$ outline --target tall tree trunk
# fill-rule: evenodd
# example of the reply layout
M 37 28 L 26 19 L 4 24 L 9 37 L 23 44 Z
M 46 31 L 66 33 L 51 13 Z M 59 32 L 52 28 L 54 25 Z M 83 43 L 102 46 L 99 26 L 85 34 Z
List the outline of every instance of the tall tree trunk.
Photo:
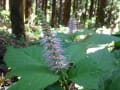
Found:
M 86 0 L 85 7 L 84 18 L 85 21 L 83 22 L 85 22 L 87 18 L 88 6 L 88 0 Z
M 5 9 L 6 4 L 6 0 L 4 0 L 3 3 L 3 8 Z
M 78 0 L 73 0 L 73 14 L 77 15 L 76 14 L 76 12 L 78 8 Z
M 114 1 L 112 0 L 110 6 L 111 6 L 110 9 L 107 14 L 108 14 L 106 22 L 106 23 L 108 27 L 111 23 L 112 25 L 111 20 L 112 16 L 113 6 Z
M 78 0 L 73 0 L 73 15 L 75 13 L 76 9 L 76 1 Z
M 1 6 L 4 10 L 5 8 L 5 0 L 0 0 L 0 8 Z
M 51 25 L 53 28 L 56 22 L 56 0 L 52 0 L 52 14 L 51 21 Z
M 32 4 L 33 4 L 32 0 L 25 0 L 25 18 L 27 19 L 30 15 L 32 12 Z
M 70 17 L 71 7 L 71 0 L 65 0 L 64 5 L 64 17 L 63 24 L 66 25 L 68 24 L 68 21 Z
M 62 24 L 64 12 L 63 13 L 63 8 L 64 4 L 63 6 L 63 0 L 60 0 L 59 3 L 59 11 L 58 20 L 59 24 Z
M 94 7 L 94 0 L 91 0 L 91 2 L 89 12 L 89 18 L 91 19 L 93 15 L 94 9 L 93 11 Z
M 36 3 L 35 0 L 25 0 L 25 23 L 29 22 L 30 20 L 32 24 L 33 23 L 32 19 L 35 17 L 30 17 L 31 14 L 35 14 Z
M 25 4 L 25 0 L 10 0 L 9 5 L 10 3 L 10 17 L 12 25 L 12 33 L 16 36 L 16 40 L 17 39 L 25 38 L 25 32 L 24 19 L 25 11 L 24 13 L 25 6 L 24 8 Z
M 105 20 L 105 11 L 104 10 L 107 4 L 107 0 L 98 0 L 98 4 L 97 13 L 96 17 L 97 15 L 96 20 L 96 26 L 103 26 L 105 23 L 104 18 Z
M 36 0 L 36 8 L 41 8 L 42 6 L 42 0 Z
M 44 13 L 45 17 L 47 13 L 47 0 L 42 0 L 42 9 Z

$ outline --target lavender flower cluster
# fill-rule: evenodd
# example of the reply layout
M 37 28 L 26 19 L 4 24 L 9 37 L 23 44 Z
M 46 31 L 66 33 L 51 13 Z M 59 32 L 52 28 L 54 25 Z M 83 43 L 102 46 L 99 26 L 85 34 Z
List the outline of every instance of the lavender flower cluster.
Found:
M 50 28 L 47 24 L 43 23 L 42 24 L 42 28 L 44 36 L 44 38 L 42 40 L 42 44 L 44 44 L 45 50 L 45 55 L 44 55 L 46 58 L 46 60 L 48 64 L 51 69 L 52 70 L 56 72 L 58 72 L 63 69 L 68 69 L 68 64 L 69 64 L 64 56 L 62 55 L 63 51 L 61 47 L 60 40 L 59 39 L 54 37 L 51 32 L 50 29 Z

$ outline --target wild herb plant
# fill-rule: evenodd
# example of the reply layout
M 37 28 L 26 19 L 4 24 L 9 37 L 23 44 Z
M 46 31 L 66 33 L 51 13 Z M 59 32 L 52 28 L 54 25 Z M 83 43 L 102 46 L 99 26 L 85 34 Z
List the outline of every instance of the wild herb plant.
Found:
M 111 53 L 108 49 L 108 44 L 109 44 L 113 41 L 119 41 L 119 38 L 112 36 L 100 34 L 92 33 L 88 38 L 77 43 L 70 42 L 69 45 L 63 48 L 61 47 L 61 43 L 63 44 L 64 42 L 60 42 L 60 40 L 54 36 L 53 35 L 51 31 L 49 24 L 45 21 L 45 17 L 41 22 L 42 29 L 44 36 L 44 37 L 41 41 L 41 45 L 36 45 L 25 48 L 18 48 L 8 47 L 7 52 L 4 59 L 6 61 L 7 65 L 11 67 L 13 69 L 7 76 L 7 77 L 15 75 L 21 76 L 21 80 L 20 80 L 10 87 L 8 90 L 60 90 L 74 90 L 71 88 L 75 88 L 77 90 L 105 90 L 104 88 L 100 89 L 101 82 L 99 81 L 103 80 L 104 81 L 103 77 L 107 77 L 112 75 L 112 73 L 118 69 L 119 69 L 120 63 L 114 64 L 116 62 L 120 62 L 119 60 L 120 59 L 115 57 L 114 53 Z M 69 70 L 69 68 L 72 61 L 75 65 L 75 67 Z M 65 38 L 65 34 L 64 34 L 62 34 L 64 40 Z M 114 80 L 112 81 L 116 81 L 120 84 L 120 81 Z M 116 79 L 120 78 L 119 74 Z M 110 84 L 114 86 L 114 83 Z M 119 85 L 115 86 L 119 88 Z M 119 90 L 118 88 L 115 90 Z M 82 33 L 84 32 L 79 32 Z M 109 89 L 112 90 L 114 89 Z
M 45 38 L 45 43 L 42 44 L 44 45 L 36 45 L 25 48 L 18 48 L 8 47 L 7 52 L 4 59 L 6 61 L 7 65 L 13 69 L 6 77 L 10 77 L 16 75 L 21 77 L 21 79 L 10 87 L 8 90 L 28 90 L 26 89 L 33 90 L 58 90 L 59 86 L 63 88 L 59 90 L 64 90 L 63 87 L 67 87 L 70 86 L 70 83 L 74 84 L 77 89 L 80 90 L 82 89 L 85 90 L 93 90 L 91 89 L 99 90 L 99 85 L 101 85 L 101 80 L 105 78 L 102 77 L 109 77 L 113 74 L 111 73 L 117 70 L 115 69 L 119 69 L 120 64 L 119 63 L 119 58 L 115 56 L 113 51 L 113 53 L 109 52 L 107 48 L 107 44 L 111 43 L 114 39 L 114 41 L 119 41 L 119 38 L 113 37 L 115 36 L 104 35 L 92 34 L 92 36 L 88 37 L 84 42 L 84 40 L 77 43 L 72 44 L 72 42 L 68 44 L 63 44 L 66 45 L 62 50 L 65 52 L 62 54 L 62 51 L 59 50 L 63 56 L 64 54 L 68 61 L 66 62 L 67 61 L 60 63 L 58 62 L 63 60 L 58 60 L 56 61 L 55 57 L 51 56 L 54 52 L 50 50 L 50 52 L 47 50 L 49 49 L 44 47 L 49 43 L 47 42 L 46 44 L 46 40 Z M 68 65 L 67 67 L 68 62 L 69 63 L 72 62 L 75 64 L 75 68 L 73 68 L 67 73 L 66 74 L 67 69 L 66 68 L 70 66 Z M 66 72 L 64 73 L 60 72 L 60 70 L 62 70 Z M 50 40 L 54 39 L 55 38 L 50 38 Z M 56 41 L 51 41 L 54 43 Z M 53 89 L 51 89 L 47 88 L 49 87 Z M 61 42 L 62 44 L 65 42 Z M 57 49 L 56 52 L 58 52 Z M 60 84 L 61 82 L 62 86 Z M 50 56 L 49 58 L 47 57 Z M 56 62 L 58 63 L 53 63 Z M 113 85 L 115 84 L 110 84 Z M 80 89 L 77 88 L 82 88 Z
M 63 50 L 60 43 L 60 39 L 56 38 L 52 33 L 51 31 L 51 27 L 49 25 L 45 20 L 44 17 L 41 23 L 42 23 L 42 29 L 44 36 L 43 40 L 42 38 L 42 42 L 43 44 L 45 49 L 45 53 L 44 55 L 46 58 L 46 62 L 47 60 L 48 65 L 53 72 L 54 70 L 54 73 L 58 73 L 56 74 L 60 75 L 62 83 L 65 88 L 66 89 L 68 90 L 69 88 L 68 84 L 68 80 L 67 80 L 68 78 L 67 71 L 69 68 L 69 63 L 66 59 L 66 58 L 63 54 Z

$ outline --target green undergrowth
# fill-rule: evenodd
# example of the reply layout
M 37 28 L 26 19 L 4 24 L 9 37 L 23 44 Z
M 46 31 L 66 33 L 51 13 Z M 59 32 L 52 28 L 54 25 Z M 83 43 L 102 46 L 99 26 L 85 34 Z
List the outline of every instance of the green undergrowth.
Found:
M 73 68 L 68 72 L 69 80 L 74 83 L 78 85 L 83 87 L 83 89 L 77 89 L 80 90 L 119 90 L 120 76 L 120 74 L 114 74 L 116 70 L 120 70 L 120 57 L 116 57 L 116 52 L 112 52 L 108 49 L 112 47 L 113 46 L 110 46 L 113 41 L 119 41 L 119 38 L 118 38 L 114 36 L 99 34 L 91 33 L 87 35 L 88 36 L 83 39 L 78 36 L 82 35 L 86 35 L 86 33 L 81 32 L 83 33 L 78 33 L 78 35 L 71 39 L 71 36 L 64 34 L 57 33 L 57 37 L 61 39 L 61 43 L 63 47 L 64 51 L 64 55 L 67 57 L 68 61 L 74 63 L 75 67 Z M 18 48 L 8 47 L 7 50 L 6 54 L 4 59 L 8 66 L 12 68 L 12 71 L 6 76 L 8 77 L 16 75 L 21 77 L 21 79 L 10 87 L 8 90 L 55 90 L 62 90 L 60 86 L 56 85 L 55 83 L 59 81 L 60 77 L 57 74 L 50 71 L 47 65 L 43 56 L 44 56 L 44 50 L 42 45 L 33 45 L 26 48 Z M 112 83 L 108 84 L 104 83 L 110 79 Z M 73 40 L 77 37 L 79 37 L 78 41 Z M 47 88 L 55 88 L 53 89 L 45 89 Z

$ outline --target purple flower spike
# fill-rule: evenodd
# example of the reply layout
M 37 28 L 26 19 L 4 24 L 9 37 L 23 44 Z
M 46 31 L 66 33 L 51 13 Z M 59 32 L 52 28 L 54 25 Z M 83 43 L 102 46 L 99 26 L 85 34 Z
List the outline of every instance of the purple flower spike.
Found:
M 53 37 L 52 33 L 51 32 L 50 27 L 46 24 L 45 23 L 41 25 L 44 25 L 42 26 L 44 37 L 41 41 L 44 46 L 45 50 L 45 54 L 44 55 L 48 64 L 51 69 L 52 70 L 56 72 L 58 72 L 63 69 L 68 69 L 68 67 L 69 63 L 67 62 L 65 57 L 62 55 L 63 51 L 61 47 L 60 40 L 60 39 Z

